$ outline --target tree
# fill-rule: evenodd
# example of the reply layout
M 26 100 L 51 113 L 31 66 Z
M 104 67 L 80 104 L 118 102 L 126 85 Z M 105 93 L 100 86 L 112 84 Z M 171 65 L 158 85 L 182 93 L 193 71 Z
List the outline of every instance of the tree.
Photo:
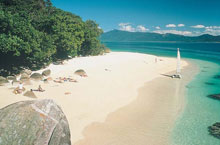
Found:
M 48 64 L 53 60 L 60 59 L 64 59 L 69 56 L 86 55 L 97 55 L 103 52 L 104 47 L 100 42 L 98 38 L 101 35 L 102 31 L 95 22 L 90 20 L 83 22 L 80 17 L 68 12 L 53 7 L 50 0 L 1 0 L 0 3 L 0 60 L 1 58 L 0 67 L 0 75 L 3 67 L 5 74 L 13 72 L 18 72 L 19 68 L 24 67 L 33 69 L 42 67 L 47 64 Z
M 89 55 L 97 55 L 101 53 L 103 49 L 103 46 L 101 44 L 99 39 L 98 38 L 103 32 L 95 22 L 91 20 L 87 20 L 85 23 L 84 39 L 85 39 L 82 45 L 82 47 L 80 53 L 80 54 L 84 56 Z

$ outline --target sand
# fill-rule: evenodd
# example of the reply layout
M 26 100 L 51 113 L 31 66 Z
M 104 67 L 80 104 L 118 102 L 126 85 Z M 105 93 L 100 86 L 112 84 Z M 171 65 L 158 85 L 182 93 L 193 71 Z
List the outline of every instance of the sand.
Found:
M 36 92 L 37 99 L 43 99 L 47 98 L 54 99 L 57 104 L 60 105 L 68 120 L 70 127 L 72 144 L 89 145 L 112 145 L 110 144 L 119 145 L 123 144 L 132 145 L 141 145 L 147 142 L 158 140 L 157 145 L 167 142 L 170 129 L 180 109 L 179 106 L 183 106 L 183 95 L 178 95 L 184 87 L 185 83 L 179 82 L 186 82 L 161 75 L 166 74 L 176 69 L 176 58 L 171 58 L 159 57 L 145 54 L 124 52 L 112 52 L 103 56 L 83 57 L 76 58 L 66 61 L 64 65 L 50 65 L 49 68 L 52 71 L 51 78 L 64 77 L 72 77 L 77 79 L 78 83 L 67 82 L 62 84 L 51 82 L 46 84 L 41 81 L 37 82 L 31 81 L 32 85 L 27 85 L 24 87 L 28 90 L 37 88 L 39 84 L 46 90 L 44 93 Z M 33 99 L 20 95 L 14 95 L 10 85 L 0 87 L 0 108 L 12 103 L 23 100 L 28 100 Z M 73 74 L 78 69 L 84 69 L 87 73 L 88 77 L 80 77 Z M 184 60 L 181 62 L 183 68 L 187 69 L 188 62 Z M 157 57 L 157 62 L 154 61 Z M 37 71 L 42 72 L 43 70 Z
M 83 130 L 84 138 L 78 141 L 75 145 L 170 145 L 172 141 L 172 130 L 175 126 L 175 121 L 177 118 L 183 111 L 185 102 L 184 98 L 186 91 L 185 86 L 192 80 L 194 75 L 197 73 L 197 69 L 195 65 L 191 64 L 184 68 L 183 73 L 184 78 L 180 80 L 167 77 L 159 77 L 149 82 L 145 83 L 145 85 L 139 89 L 138 97 L 133 101 L 127 105 L 120 108 L 116 111 L 109 114 L 104 122 L 93 122 Z M 169 73 L 173 75 L 173 72 Z

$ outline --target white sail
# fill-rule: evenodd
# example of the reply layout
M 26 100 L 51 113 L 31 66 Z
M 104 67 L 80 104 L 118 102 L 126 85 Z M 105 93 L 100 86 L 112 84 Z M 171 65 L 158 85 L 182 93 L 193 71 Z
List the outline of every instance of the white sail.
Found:
M 181 62 L 180 58 L 181 60 L 180 53 L 179 49 L 178 47 L 177 54 L 177 68 L 176 73 L 179 74 L 181 73 Z

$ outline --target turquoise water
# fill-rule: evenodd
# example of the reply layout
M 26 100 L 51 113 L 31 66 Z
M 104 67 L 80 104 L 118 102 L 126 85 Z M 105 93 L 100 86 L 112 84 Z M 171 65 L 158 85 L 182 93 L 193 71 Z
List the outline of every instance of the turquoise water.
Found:
M 108 42 L 110 43 L 105 43 L 111 50 L 116 51 L 121 51 L 138 52 L 151 54 L 163 56 L 167 56 L 176 57 L 176 48 L 179 47 L 181 51 L 181 56 L 184 58 L 188 58 L 199 66 L 200 70 L 199 74 L 186 86 L 187 90 L 186 101 L 186 106 L 184 111 L 177 120 L 173 131 L 172 138 L 172 145 L 220 145 L 220 140 L 210 135 L 209 136 L 208 127 L 209 126 L 216 122 L 220 122 L 220 101 L 212 99 L 207 97 L 207 95 L 216 93 L 220 93 L 220 79 L 215 78 L 216 75 L 220 75 L 220 43 L 167 43 L 135 42 Z

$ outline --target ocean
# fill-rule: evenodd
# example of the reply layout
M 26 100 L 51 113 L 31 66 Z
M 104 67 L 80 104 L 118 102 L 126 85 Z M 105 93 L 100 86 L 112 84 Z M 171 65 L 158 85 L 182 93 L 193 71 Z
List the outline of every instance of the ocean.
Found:
M 176 121 L 171 137 L 171 145 L 220 145 L 220 140 L 210 135 L 208 131 L 208 127 L 216 122 L 220 122 L 220 101 L 206 97 L 210 94 L 220 93 L 220 43 L 182 43 L 174 42 L 170 43 L 166 42 L 107 42 L 103 43 L 113 51 L 123 51 L 144 53 L 162 56 L 176 57 L 177 48 L 180 48 L 181 57 L 187 59 L 192 62 L 197 64 L 199 67 L 199 72 L 194 78 L 186 87 L 186 103 L 185 108 L 182 114 L 180 114 Z

